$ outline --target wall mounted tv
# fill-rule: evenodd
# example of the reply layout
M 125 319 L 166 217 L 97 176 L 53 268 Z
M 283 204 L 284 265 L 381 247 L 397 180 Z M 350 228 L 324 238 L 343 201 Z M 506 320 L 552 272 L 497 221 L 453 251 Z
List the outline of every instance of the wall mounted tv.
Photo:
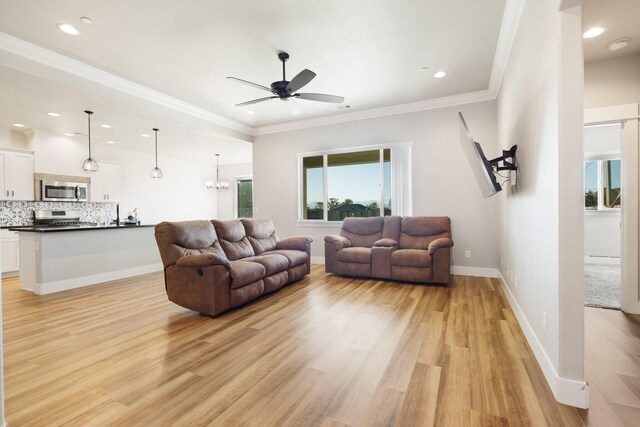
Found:
M 517 167 L 515 160 L 516 144 L 509 150 L 503 150 L 503 156 L 494 159 L 488 160 L 485 155 L 480 144 L 473 139 L 462 113 L 459 113 L 460 142 L 464 151 L 475 178 L 484 197 L 487 198 L 494 195 L 503 189 L 497 181 L 495 175 L 497 171 L 507 170 L 510 171 L 509 176 L 507 180 L 511 181 L 511 185 L 515 185 Z

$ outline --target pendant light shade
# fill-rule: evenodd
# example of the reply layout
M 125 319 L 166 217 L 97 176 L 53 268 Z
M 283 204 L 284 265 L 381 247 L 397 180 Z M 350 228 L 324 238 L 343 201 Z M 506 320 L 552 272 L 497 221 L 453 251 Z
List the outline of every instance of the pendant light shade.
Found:
M 98 164 L 91 156 L 91 116 L 94 112 L 87 110 L 83 111 L 87 114 L 88 122 L 88 154 L 89 154 L 88 158 L 84 161 L 83 166 L 83 170 L 90 172 L 95 172 L 99 170 Z
M 229 182 L 224 180 L 220 180 L 219 177 L 219 158 L 220 154 L 215 154 L 216 158 L 216 184 L 215 186 L 217 190 L 224 189 L 228 189 L 229 187 Z
M 157 142 L 157 134 L 159 130 L 158 128 L 152 128 L 155 133 L 155 167 L 152 169 L 150 174 L 151 178 L 158 179 L 162 178 L 163 174 L 161 170 L 158 166 Z

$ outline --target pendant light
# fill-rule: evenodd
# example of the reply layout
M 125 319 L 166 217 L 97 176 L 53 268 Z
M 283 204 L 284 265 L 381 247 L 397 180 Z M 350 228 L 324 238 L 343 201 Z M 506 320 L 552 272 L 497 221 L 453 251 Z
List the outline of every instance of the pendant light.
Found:
M 98 164 L 91 156 L 91 116 L 94 112 L 85 109 L 84 113 L 86 113 L 88 118 L 88 151 L 89 157 L 84 161 L 83 166 L 83 170 L 90 172 L 95 172 L 99 170 Z
M 162 178 L 163 174 L 161 170 L 158 166 L 157 142 L 157 133 L 159 130 L 158 128 L 154 128 L 152 129 L 155 133 L 155 167 L 151 170 L 150 177 L 158 179 Z
M 216 158 L 216 188 L 217 190 L 224 189 L 228 189 L 229 187 L 229 183 L 223 179 L 222 182 L 219 178 L 219 158 L 220 154 L 215 154 Z

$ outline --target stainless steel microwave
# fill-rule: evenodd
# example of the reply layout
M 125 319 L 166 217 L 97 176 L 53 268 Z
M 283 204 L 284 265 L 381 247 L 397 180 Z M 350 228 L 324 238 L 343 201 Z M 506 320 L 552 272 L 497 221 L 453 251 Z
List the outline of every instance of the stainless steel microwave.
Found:
M 45 201 L 59 201 L 82 202 L 88 201 L 89 193 L 89 183 L 75 182 L 53 181 L 41 180 L 40 191 L 40 200 Z

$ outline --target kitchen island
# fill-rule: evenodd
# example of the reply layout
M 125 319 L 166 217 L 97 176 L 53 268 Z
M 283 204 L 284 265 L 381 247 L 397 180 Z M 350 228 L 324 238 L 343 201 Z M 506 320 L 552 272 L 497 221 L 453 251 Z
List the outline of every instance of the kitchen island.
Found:
M 84 224 L 80 225 L 50 226 L 24 226 L 8 228 L 19 233 L 20 268 L 19 273 L 24 288 L 38 294 L 46 294 L 162 270 L 162 266 L 154 236 L 154 225 L 114 225 L 100 226 Z

